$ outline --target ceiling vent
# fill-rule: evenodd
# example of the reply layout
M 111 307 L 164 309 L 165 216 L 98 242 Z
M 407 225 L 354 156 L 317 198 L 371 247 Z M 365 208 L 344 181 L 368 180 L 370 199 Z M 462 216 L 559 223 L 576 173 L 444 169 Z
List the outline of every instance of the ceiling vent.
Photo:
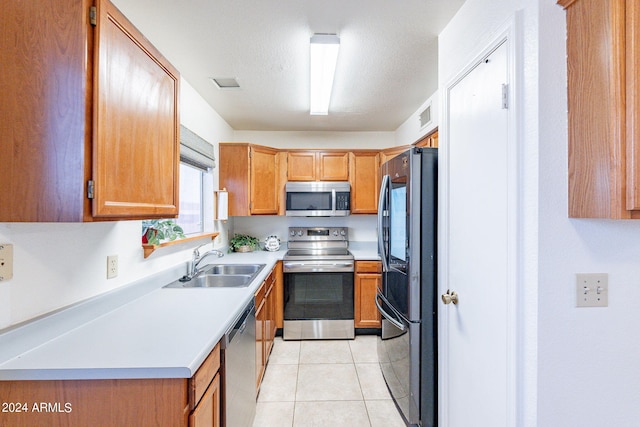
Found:
M 235 78 L 210 78 L 211 81 L 220 89 L 224 89 L 228 90 L 233 89 L 240 89 L 240 85 L 239 84 Z
M 420 128 L 424 128 L 425 127 L 431 123 L 431 104 L 430 104 L 420 113 L 419 117 L 420 123 Z

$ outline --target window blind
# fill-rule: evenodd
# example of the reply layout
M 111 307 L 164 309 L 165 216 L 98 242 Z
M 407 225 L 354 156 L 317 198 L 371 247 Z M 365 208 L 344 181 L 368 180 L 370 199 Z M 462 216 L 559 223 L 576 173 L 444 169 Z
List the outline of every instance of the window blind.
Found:
M 207 172 L 215 167 L 214 146 L 184 126 L 180 124 L 180 161 Z

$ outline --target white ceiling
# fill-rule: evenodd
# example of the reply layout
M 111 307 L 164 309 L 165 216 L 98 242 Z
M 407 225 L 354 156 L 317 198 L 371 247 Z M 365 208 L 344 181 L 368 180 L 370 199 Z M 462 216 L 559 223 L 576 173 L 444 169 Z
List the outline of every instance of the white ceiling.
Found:
M 393 131 L 415 112 L 425 100 L 437 90 L 437 36 L 465 0 L 139 0 L 111 0 L 180 71 L 185 80 L 236 130 L 272 130 Z M 308 63 L 309 39 L 313 33 L 337 33 L 341 43 L 329 116 L 309 116 Z M 220 90 L 210 81 L 209 77 L 234 77 L 240 83 L 241 90 Z

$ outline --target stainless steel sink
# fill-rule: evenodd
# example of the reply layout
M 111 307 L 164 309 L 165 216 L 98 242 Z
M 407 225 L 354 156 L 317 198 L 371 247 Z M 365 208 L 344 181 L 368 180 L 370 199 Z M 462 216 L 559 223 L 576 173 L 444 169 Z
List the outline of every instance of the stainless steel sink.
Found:
M 219 264 L 215 265 L 206 266 L 203 269 L 203 274 L 211 274 L 215 275 L 219 274 L 228 275 L 252 275 L 256 274 L 264 268 L 265 264 Z
M 163 287 L 167 288 L 212 288 L 229 287 L 236 288 L 247 287 L 265 266 L 265 264 L 214 264 L 205 266 L 201 269 L 201 273 L 189 280 L 180 279 L 173 282 Z

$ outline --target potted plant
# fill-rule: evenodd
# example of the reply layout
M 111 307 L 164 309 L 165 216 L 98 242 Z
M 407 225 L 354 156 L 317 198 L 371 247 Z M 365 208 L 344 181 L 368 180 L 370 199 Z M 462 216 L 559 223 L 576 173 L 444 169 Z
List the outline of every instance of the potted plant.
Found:
M 258 247 L 259 241 L 258 239 L 252 236 L 240 234 L 235 234 L 233 238 L 230 239 L 229 246 L 229 251 L 242 252 L 249 252 L 253 251 Z
M 147 220 L 143 221 L 143 226 L 142 243 L 156 245 L 164 241 L 172 241 L 177 239 L 186 237 L 182 228 L 172 220 L 168 219 L 162 220 Z

